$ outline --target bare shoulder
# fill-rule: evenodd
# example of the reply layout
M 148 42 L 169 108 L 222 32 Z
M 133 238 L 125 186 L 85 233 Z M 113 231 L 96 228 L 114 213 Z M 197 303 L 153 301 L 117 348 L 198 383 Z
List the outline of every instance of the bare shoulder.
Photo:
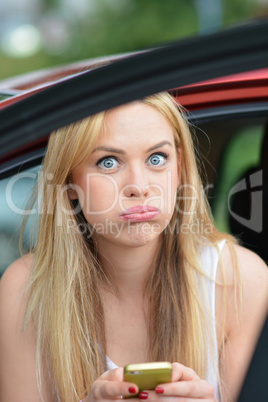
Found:
M 223 262 L 223 268 L 227 285 L 227 308 L 229 305 L 229 309 L 226 323 L 231 327 L 233 326 L 233 322 L 236 321 L 234 305 L 237 305 L 238 300 L 234 299 L 239 297 L 239 286 L 241 290 L 242 304 L 242 317 L 246 315 L 248 321 L 253 320 L 261 320 L 265 315 L 267 310 L 268 294 L 268 271 L 267 266 L 263 260 L 258 255 L 243 247 L 235 245 L 231 248 L 226 244 L 222 252 Z M 223 274 L 221 270 L 219 270 L 218 277 L 219 281 L 223 283 Z M 221 296 L 224 291 L 223 288 L 219 287 L 218 292 Z M 234 286 L 235 280 L 237 283 L 237 287 Z
M 2 277 L 0 281 L 0 295 L 7 294 L 7 289 L 10 291 L 15 291 L 19 289 L 24 286 L 29 276 L 34 259 L 34 255 L 31 253 L 20 258 L 14 262 L 7 268 Z
M 33 254 L 29 254 L 22 257 L 10 265 L 4 273 L 0 281 L 0 315 L 1 323 L 10 316 L 11 312 L 19 314 L 19 310 L 22 314 L 24 313 L 25 297 L 24 288 L 30 273 L 33 262 Z
M 3 328 L 3 324 L 7 320 L 9 324 L 12 317 L 17 316 L 17 320 L 21 321 L 25 311 L 26 301 L 24 289 L 31 270 L 31 266 L 33 262 L 33 255 L 29 254 L 17 260 L 10 265 L 4 273 L 0 281 L 0 312 L 1 328 Z
M 232 284 L 235 275 L 240 276 L 241 283 L 244 290 L 244 294 L 245 302 L 247 301 L 247 294 L 248 296 L 252 293 L 256 296 L 257 291 L 260 297 L 267 298 L 268 280 L 268 271 L 267 266 L 263 260 L 259 256 L 253 252 L 245 248 L 238 245 L 233 245 L 233 252 L 228 245 L 225 245 L 222 255 L 224 268 L 226 275 L 227 283 Z M 235 266 L 235 260 L 236 258 L 238 271 L 236 273 Z
M 261 270 L 265 276 L 267 272 L 267 266 L 263 260 L 256 254 L 250 250 L 244 247 L 238 245 L 234 245 L 234 250 L 240 264 L 240 267 L 242 270 L 249 269 L 253 272 L 255 266 L 258 271 L 261 272 Z M 229 246 L 226 244 L 223 249 L 223 257 L 225 262 L 232 262 L 232 254 Z
M 0 353 L 1 357 L 0 362 L 0 401 L 19 400 L 22 402 L 41 401 L 36 380 L 36 344 L 35 329 L 32 320 L 29 321 L 25 329 L 22 328 L 27 302 L 27 292 L 25 292 L 25 286 L 30 273 L 34 258 L 33 254 L 28 254 L 13 263 L 4 273 L 0 281 Z

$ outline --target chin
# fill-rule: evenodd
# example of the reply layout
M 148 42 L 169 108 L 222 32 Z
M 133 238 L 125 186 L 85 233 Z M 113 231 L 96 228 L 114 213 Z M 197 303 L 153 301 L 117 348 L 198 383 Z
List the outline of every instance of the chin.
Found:
M 151 225 L 146 222 L 144 225 L 144 223 L 134 224 L 129 226 L 128 229 L 126 236 L 126 241 L 129 245 L 138 246 L 143 246 L 156 241 L 158 240 L 162 232 L 162 230 L 154 230 L 154 229 Z
M 166 227 L 159 227 L 161 225 L 153 226 L 148 222 L 144 222 L 142 223 L 133 223 L 121 226 L 120 230 L 116 231 L 110 231 L 105 233 L 101 233 L 95 234 L 95 239 L 103 239 L 100 241 L 123 247 L 140 247 L 156 242 L 160 239 L 161 234 Z

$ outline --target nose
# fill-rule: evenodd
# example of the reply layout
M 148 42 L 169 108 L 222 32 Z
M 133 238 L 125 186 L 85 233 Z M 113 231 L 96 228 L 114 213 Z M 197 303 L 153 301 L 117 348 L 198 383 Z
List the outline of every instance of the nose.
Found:
M 137 197 L 141 198 L 146 197 L 149 195 L 149 184 L 145 174 L 142 168 L 140 167 L 135 166 L 127 171 L 126 174 L 127 177 L 123 188 L 123 193 L 125 197 Z

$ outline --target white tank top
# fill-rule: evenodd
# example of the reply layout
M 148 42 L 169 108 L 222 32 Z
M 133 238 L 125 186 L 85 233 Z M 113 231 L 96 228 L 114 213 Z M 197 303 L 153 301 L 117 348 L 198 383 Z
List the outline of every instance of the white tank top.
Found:
M 216 328 L 215 305 L 215 285 L 217 270 L 219 259 L 219 255 L 218 251 L 216 247 L 201 247 L 201 266 L 206 275 L 212 279 L 205 278 L 205 285 L 207 296 L 208 301 L 212 318 L 213 328 L 212 330 L 213 334 L 213 349 L 214 361 L 212 361 L 208 347 L 208 369 L 206 379 L 214 388 L 215 396 L 218 401 L 220 401 L 219 392 L 218 380 L 217 373 L 214 367 L 218 367 L 218 352 L 217 343 Z M 107 355 L 106 359 L 107 365 L 107 369 L 111 370 L 119 367 L 115 363 L 111 361 Z M 226 241 L 222 240 L 218 245 L 219 251 L 221 252 L 224 246 Z M 59 396 L 57 399 L 60 402 Z
M 226 240 L 222 240 L 218 245 L 218 247 L 205 247 L 205 246 L 201 248 L 201 267 L 204 272 L 210 279 L 204 277 L 205 284 L 205 288 L 207 299 L 210 309 L 212 320 L 213 326 L 212 333 L 213 337 L 212 341 L 213 345 L 213 349 L 214 361 L 210 354 L 209 347 L 208 348 L 208 369 L 206 379 L 214 388 L 215 395 L 218 401 L 220 400 L 219 393 L 219 387 L 218 382 L 217 371 L 214 369 L 218 367 L 218 361 L 219 357 L 218 354 L 217 339 L 216 328 L 215 305 L 215 285 L 217 270 L 219 259 L 219 254 L 218 249 L 221 252 L 225 244 Z M 106 357 L 107 367 L 108 370 L 119 368 L 108 356 Z

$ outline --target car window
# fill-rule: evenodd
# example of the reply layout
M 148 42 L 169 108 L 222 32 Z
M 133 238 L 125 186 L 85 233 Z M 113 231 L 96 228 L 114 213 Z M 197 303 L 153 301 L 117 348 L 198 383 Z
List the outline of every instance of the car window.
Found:
M 0 92 L 0 101 L 1 101 L 13 96 L 14 95 L 1 94 Z
M 20 92 L 21 91 L 14 90 L 10 90 L 6 91 L 0 90 L 0 102 L 4 100 L 12 97 L 19 94 Z
M 27 170 L 0 181 L 0 253 L 1 257 L 0 262 L 0 276 L 8 266 L 20 256 L 19 247 L 19 237 L 22 220 L 24 213 L 27 209 L 27 205 L 38 176 L 40 166 Z M 25 233 L 24 246 L 27 251 L 27 242 L 31 235 L 31 228 L 33 225 L 34 220 L 33 219 L 34 215 L 32 215 L 27 225 Z M 33 212 L 28 211 L 32 214 Z

